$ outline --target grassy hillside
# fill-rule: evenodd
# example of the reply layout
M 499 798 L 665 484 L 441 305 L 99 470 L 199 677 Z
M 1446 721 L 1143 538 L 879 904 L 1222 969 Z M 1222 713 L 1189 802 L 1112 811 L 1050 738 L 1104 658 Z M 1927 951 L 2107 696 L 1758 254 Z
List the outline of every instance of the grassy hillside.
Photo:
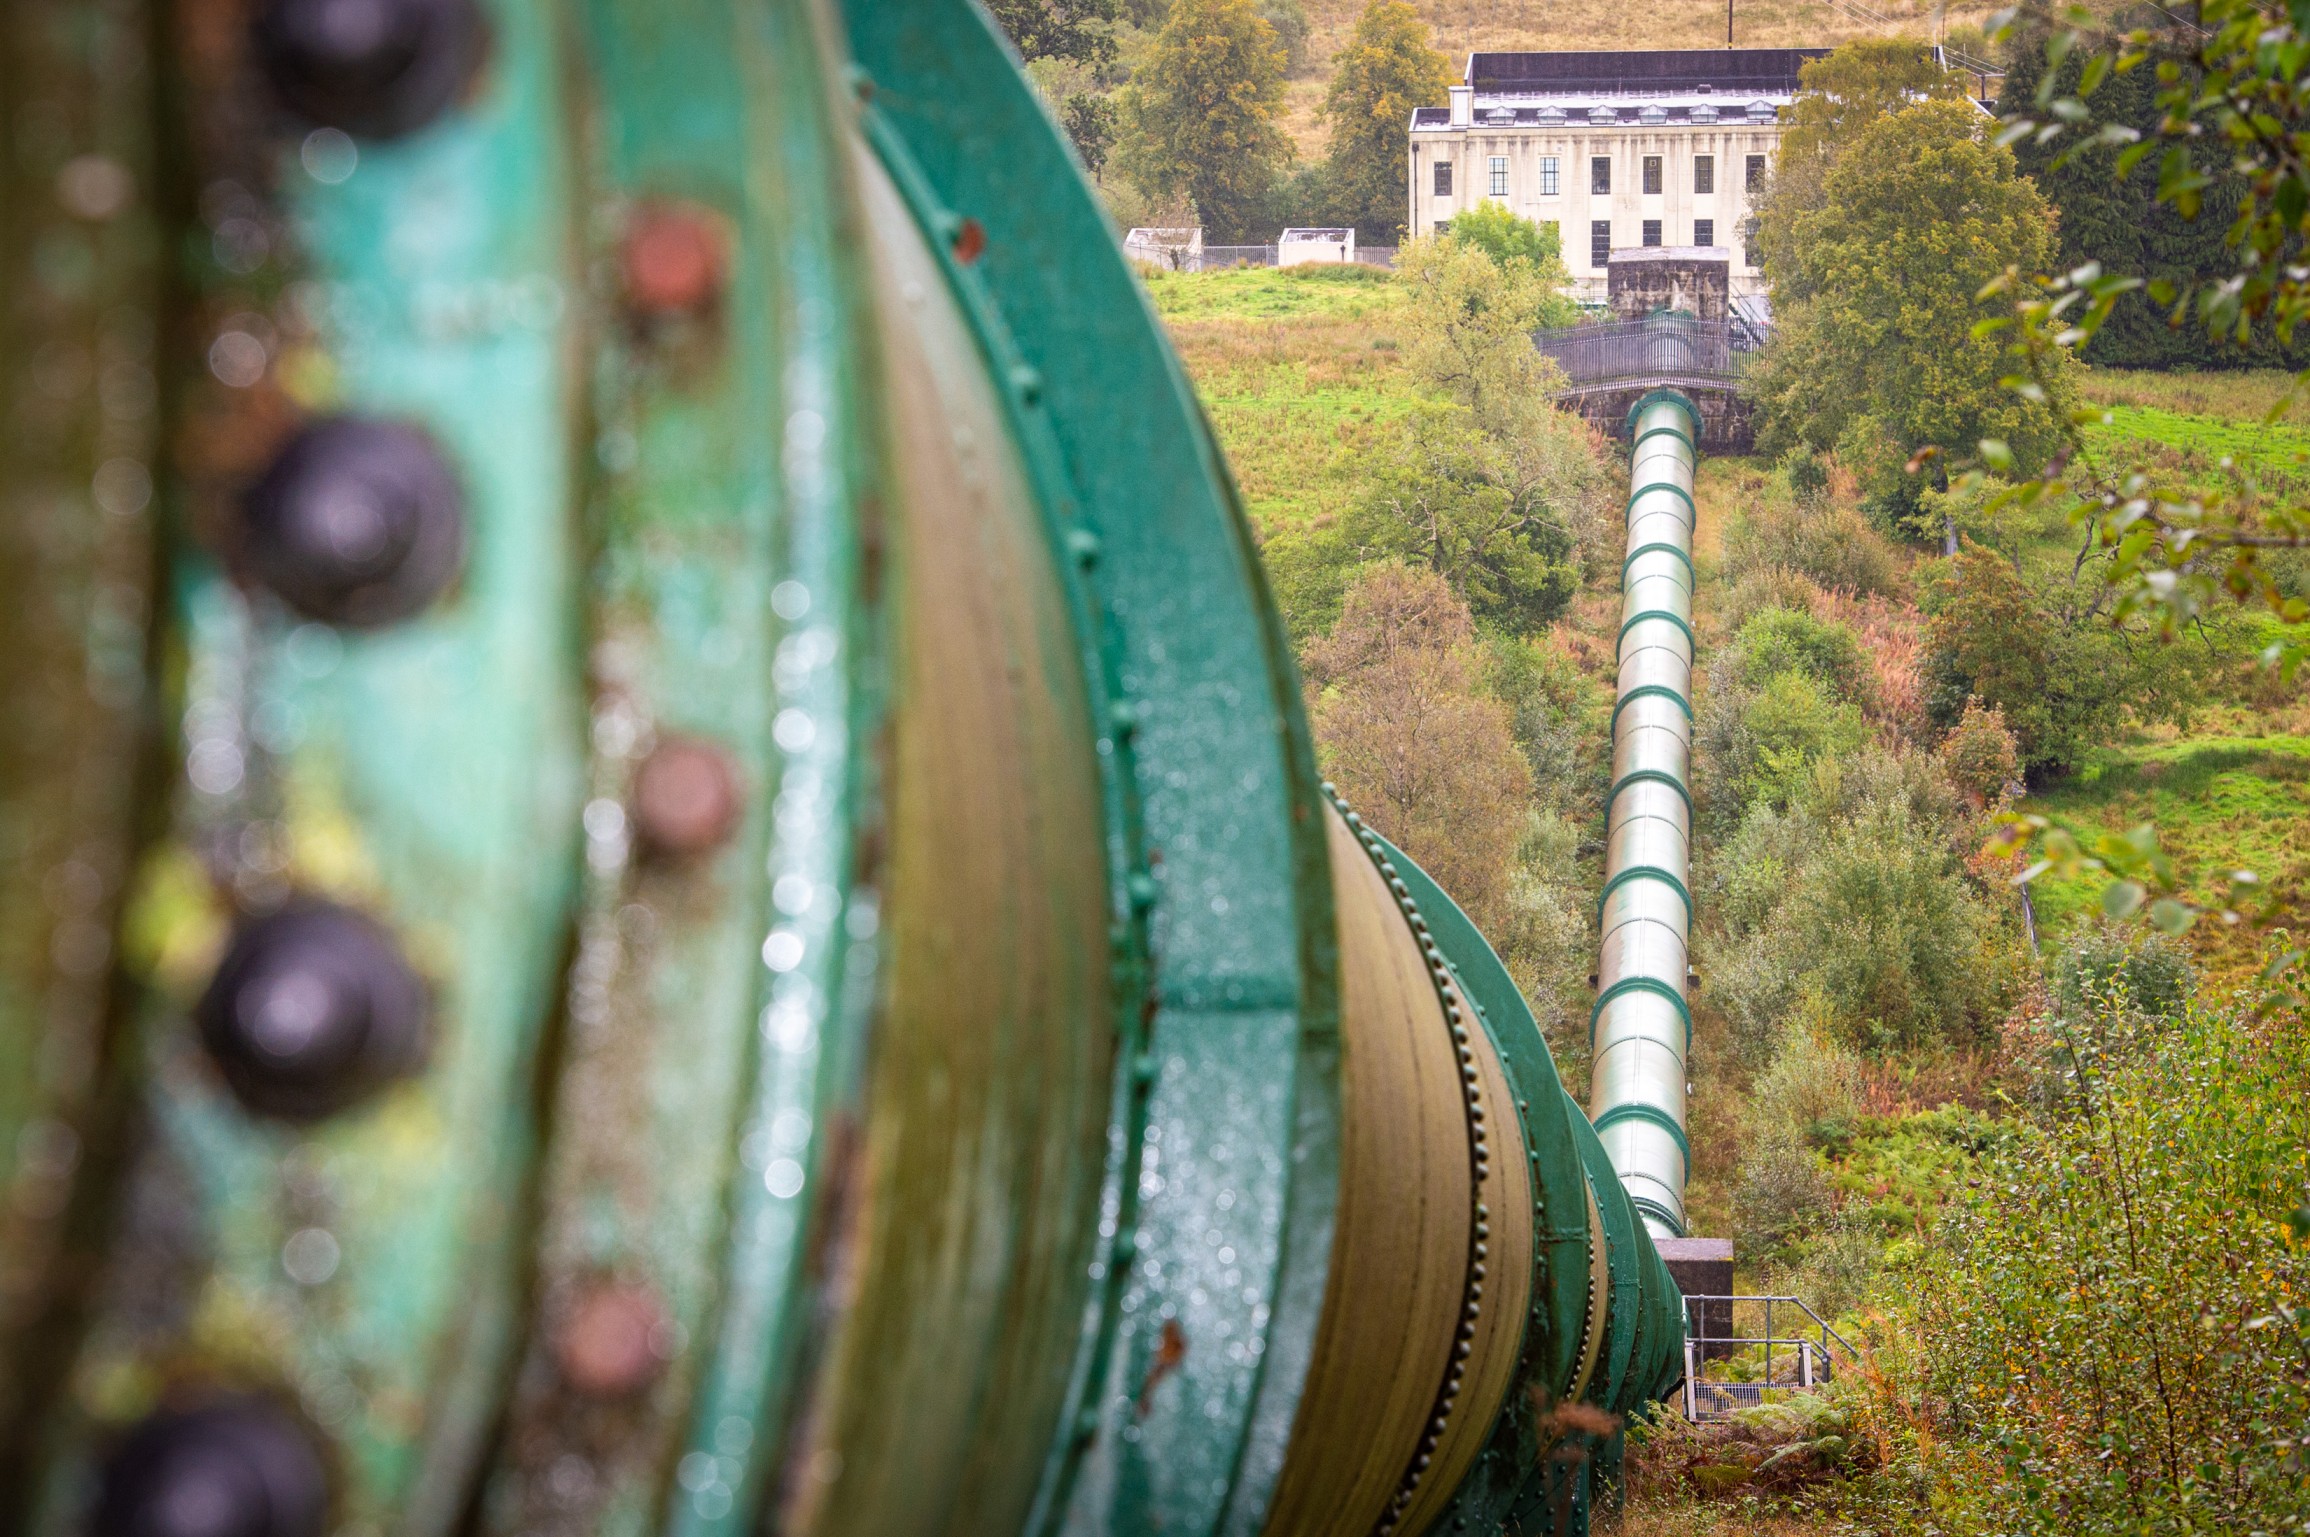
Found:
M 1388 322 L 1400 303 L 1400 292 L 1380 268 L 1311 266 L 1284 270 L 1249 268 L 1202 274 L 1150 274 L 1147 283 L 1227 451 L 1256 527 L 1263 534 L 1313 518 L 1344 493 L 1349 469 L 1384 425 L 1408 409 L 1413 399 Z
M 1416 8 L 1430 24 L 1437 47 L 1453 60 L 1455 73 L 1472 50 L 1578 50 L 1723 47 L 1727 8 L 1718 0 L 1677 0 L 1633 9 L 1599 0 L 1415 0 Z M 1883 26 L 1862 20 L 1862 13 L 1822 0 L 1739 0 L 1732 11 L 1737 46 L 1829 46 L 1856 37 L 1892 32 L 1931 38 L 1950 28 L 1981 25 L 1998 6 L 1961 4 L 1942 9 L 1916 0 L 1869 0 L 1866 15 L 1884 18 Z M 1325 134 L 1315 119 L 1335 54 L 1351 33 L 1365 0 L 1303 0 L 1312 28 L 1309 72 L 1290 84 L 1287 124 L 1304 157 L 1322 154 Z

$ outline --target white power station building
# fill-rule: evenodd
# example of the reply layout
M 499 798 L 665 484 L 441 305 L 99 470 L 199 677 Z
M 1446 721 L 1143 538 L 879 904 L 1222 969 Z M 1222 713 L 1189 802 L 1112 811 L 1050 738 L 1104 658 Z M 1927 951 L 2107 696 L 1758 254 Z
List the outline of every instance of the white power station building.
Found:
M 1782 132 L 1781 113 L 1798 91 L 1800 66 L 1825 48 L 1471 53 L 1462 84 L 1451 87 L 1449 105 L 1416 109 L 1410 129 L 1410 231 L 1437 232 L 1455 215 L 1493 200 L 1522 217 L 1557 227 L 1565 261 L 1585 301 L 1603 302 L 1612 250 L 1648 247 L 1721 248 L 1728 262 L 1731 296 L 1737 300 L 1763 290 L 1763 280 L 1743 237 L 1755 195 L 1764 185 Z

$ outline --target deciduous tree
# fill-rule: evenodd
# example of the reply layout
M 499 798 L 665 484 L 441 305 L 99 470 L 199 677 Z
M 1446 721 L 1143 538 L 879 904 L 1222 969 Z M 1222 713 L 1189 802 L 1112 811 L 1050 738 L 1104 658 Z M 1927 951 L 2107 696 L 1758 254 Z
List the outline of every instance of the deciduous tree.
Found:
M 1114 60 L 1115 44 L 1106 24 L 1118 16 L 1118 0 L 988 0 L 990 12 L 1027 62 L 1048 58 L 1069 61 L 1097 69 Z
M 1141 189 L 1154 197 L 1188 195 L 1209 232 L 1222 241 L 1240 239 L 1252 229 L 1280 172 L 1292 157 L 1291 143 L 1276 124 L 1283 97 L 1283 55 L 1271 25 L 1259 14 L 1253 0 L 1176 0 L 1145 60 L 1121 96 L 1123 132 L 1117 151 L 1118 167 Z
M 2040 399 L 2016 395 L 2000 385 L 2010 366 L 1998 338 L 1974 332 L 1998 311 L 1980 292 L 2010 267 L 2039 268 L 2054 254 L 2051 210 L 2005 148 L 1990 141 L 1978 110 L 1960 101 L 1930 101 L 1874 117 L 1829 162 L 1817 202 L 1769 198 L 1760 217 L 1774 285 L 1776 333 L 1747 382 L 1764 415 L 1760 446 L 1840 447 L 1863 467 L 1874 516 L 1897 527 L 1935 476 L 1908 473 L 1907 461 L 1928 449 L 1964 456 L 1979 439 L 1995 439 L 2023 464 L 2041 463 L 2060 443 L 2068 376 L 2055 372 Z
M 1441 104 L 1452 81 L 1448 60 L 1432 46 L 1428 26 L 1407 0 L 1373 0 L 1365 8 L 1347 45 L 1338 54 L 1321 116 L 1330 129 L 1329 158 L 1332 188 L 1345 221 L 1356 225 L 1360 238 L 1376 243 L 1393 243 L 1402 239 L 1408 204 L 1406 127 L 1415 108 Z
M 1470 615 L 1441 577 L 1430 571 L 1392 564 L 1372 568 L 1349 590 L 1337 628 L 1304 652 L 1305 673 L 1314 692 L 1313 724 L 1326 773 L 1373 826 L 1413 857 L 1483 926 L 1507 917 L 1510 880 L 1527 815 L 1530 773 L 1512 735 L 1506 707 L 1480 692 L 1482 660 Z

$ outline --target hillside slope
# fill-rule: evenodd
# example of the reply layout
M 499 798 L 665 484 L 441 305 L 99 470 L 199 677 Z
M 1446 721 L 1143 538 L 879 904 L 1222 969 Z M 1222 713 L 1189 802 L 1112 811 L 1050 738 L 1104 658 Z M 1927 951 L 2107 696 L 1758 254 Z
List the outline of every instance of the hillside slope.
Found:
M 1579 50 L 1723 47 L 1727 10 L 1722 0 L 1667 0 L 1633 9 L 1604 0 L 1413 0 L 1431 27 L 1436 45 L 1460 68 L 1468 52 L 1483 50 Z M 1898 32 L 1933 39 L 1951 28 L 1981 26 L 1998 6 L 1964 2 L 1944 8 L 1914 0 L 1871 0 L 1851 6 L 1826 0 L 1736 0 L 1732 10 L 1736 46 L 1829 46 L 1856 37 Z M 1351 33 L 1366 0 L 1302 0 L 1312 27 L 1309 72 L 1289 85 L 1287 124 L 1303 158 L 1322 155 L 1326 134 L 1316 118 L 1334 57 Z

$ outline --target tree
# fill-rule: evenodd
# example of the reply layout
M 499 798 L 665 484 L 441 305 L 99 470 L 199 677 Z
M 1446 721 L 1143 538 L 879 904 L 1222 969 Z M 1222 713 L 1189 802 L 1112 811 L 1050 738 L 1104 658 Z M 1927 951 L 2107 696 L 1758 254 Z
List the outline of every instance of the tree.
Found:
M 1778 218 L 1761 219 L 1757 241 L 1768 271 L 1776 269 L 1776 237 L 1798 209 L 1819 207 L 1827 172 L 1868 126 L 1890 113 L 1926 100 L 1963 100 L 1961 79 L 1941 69 L 1925 45 L 1913 39 L 1879 39 L 1853 40 L 1799 68 L 1800 91 L 1790 107 L 1776 156 L 1773 182 L 1759 209 L 1774 208 Z
M 2053 216 L 2033 184 L 2019 174 L 2010 151 L 1984 139 L 1977 111 L 1963 102 L 1929 101 L 1875 117 L 1830 161 L 1815 204 L 1775 195 L 1765 201 L 1759 234 L 1772 253 L 1776 332 L 1747 383 L 1764 416 L 1760 445 L 1769 452 L 1798 441 L 1817 449 L 1840 447 L 1862 463 L 1872 514 L 1894 526 L 1913 512 L 1920 491 L 1939 481 L 1908 470 L 1922 450 L 1950 456 L 1988 438 L 2026 464 L 2041 463 L 2060 445 L 2068 375 L 2055 373 L 2039 399 L 2017 396 L 2000 385 L 2010 366 L 1998 339 L 1974 329 L 1997 312 L 1981 291 L 2011 267 L 2040 268 L 2053 254 Z
M 2008 559 L 1967 539 L 1958 555 L 1940 563 L 1924 585 L 1926 706 L 1930 717 L 1943 728 L 1956 728 L 1975 705 L 1997 710 L 2015 738 L 2023 768 L 2034 774 L 2059 773 L 2077 765 L 2093 745 L 2108 741 L 2128 714 L 2142 720 L 2183 719 L 2191 701 L 2194 651 L 2112 627 L 2104 605 L 2108 594 L 2097 569 L 2066 591 L 2033 591 Z
M 2177 287 L 2219 282 L 2237 272 L 2241 258 L 2223 240 L 2245 189 L 2229 181 L 2205 189 L 2200 214 L 2188 219 L 2158 197 L 2158 171 L 2146 162 L 2119 169 L 2120 147 L 2113 143 L 2046 141 L 2031 133 L 2013 143 L 2018 162 L 2060 212 L 2057 267 L 2071 271 L 2090 263 Z M 2266 335 L 2243 347 L 2194 325 L 2171 325 L 2164 308 L 2136 289 L 2122 296 L 2082 351 L 2093 362 L 2110 366 L 2164 368 L 2234 368 L 2288 363 L 2287 352 Z M 2049 68 L 2049 45 L 2059 34 L 2042 4 L 2025 19 L 1997 105 L 2001 118 L 2028 114 L 2041 87 L 2063 96 L 2074 95 L 2092 54 L 2076 50 Z M 2106 79 L 2094 94 L 2093 107 L 2107 121 L 2140 136 L 2155 135 L 2163 115 L 2155 69 L 2146 66 Z M 2186 53 L 2168 39 L 2152 51 L 2155 62 L 2194 74 Z
M 1487 200 L 1449 220 L 1448 237 L 1479 247 L 1503 268 L 1519 265 L 1527 266 L 1552 287 L 1560 287 L 1570 280 L 1562 261 L 1560 232 L 1555 222 L 1544 225 L 1517 216 L 1503 203 Z
M 1330 131 L 1329 156 L 1333 187 L 1343 221 L 1355 225 L 1361 239 L 1383 244 L 1401 242 L 1408 205 L 1406 126 L 1414 109 L 1443 101 L 1452 81 L 1448 60 L 1431 45 L 1429 29 L 1408 0 L 1370 0 L 1336 62 L 1321 114 Z
M 1123 132 L 1116 156 L 1120 169 L 1143 191 L 1155 197 L 1183 194 L 1191 199 L 1205 225 L 1223 241 L 1241 238 L 1251 230 L 1277 177 L 1292 156 L 1290 141 L 1275 124 L 1283 99 L 1283 55 L 1273 29 L 1250 0 L 1176 0 L 1146 58 L 1121 97 Z
M 1307 72 L 1310 62 L 1311 24 L 1300 0 L 1257 0 L 1258 12 L 1276 32 L 1278 43 L 1283 52 L 1286 75 L 1295 78 Z
M 1471 409 L 1488 428 L 1512 420 L 1529 402 L 1545 399 L 1555 388 L 1551 367 L 1531 343 L 1535 327 L 1569 322 L 1576 311 L 1562 289 L 1570 283 L 1560 260 L 1551 268 L 1528 262 L 1499 263 L 1477 242 L 1447 236 L 1412 239 L 1399 250 L 1396 279 L 1411 291 L 1405 321 L 1408 361 L 1427 384 Z
M 1023 60 L 1062 59 L 1099 70 L 1115 58 L 1115 44 L 1105 24 L 1118 17 L 1118 0 L 987 0 L 992 16 L 1018 49 Z
M 1323 526 L 1271 540 L 1266 552 L 1281 600 L 1301 633 L 1328 626 L 1358 573 L 1377 562 L 1421 564 L 1444 578 L 1473 615 L 1491 629 L 1517 636 L 1539 629 L 1561 614 L 1580 584 L 1573 537 L 1543 481 L 1523 477 L 1501 443 L 1483 431 L 1467 408 L 1446 402 L 1425 402 L 1409 413 L 1399 434 L 1376 445 L 1358 466 L 1356 495 L 1345 512 Z
M 1509 913 L 1510 879 L 1525 821 L 1531 778 L 1503 705 L 1479 692 L 1482 663 L 1470 615 L 1441 577 L 1429 571 L 1388 563 L 1365 572 L 1347 594 L 1339 624 L 1303 653 L 1304 673 L 1316 693 L 1311 716 L 1325 773 L 1371 824 L 1421 864 L 1481 926 L 1489 927 Z
M 1061 122 L 1085 166 L 1095 179 L 1101 179 L 1116 133 L 1117 115 L 1112 98 L 1087 92 L 1076 92 L 1067 97 L 1061 109 Z

